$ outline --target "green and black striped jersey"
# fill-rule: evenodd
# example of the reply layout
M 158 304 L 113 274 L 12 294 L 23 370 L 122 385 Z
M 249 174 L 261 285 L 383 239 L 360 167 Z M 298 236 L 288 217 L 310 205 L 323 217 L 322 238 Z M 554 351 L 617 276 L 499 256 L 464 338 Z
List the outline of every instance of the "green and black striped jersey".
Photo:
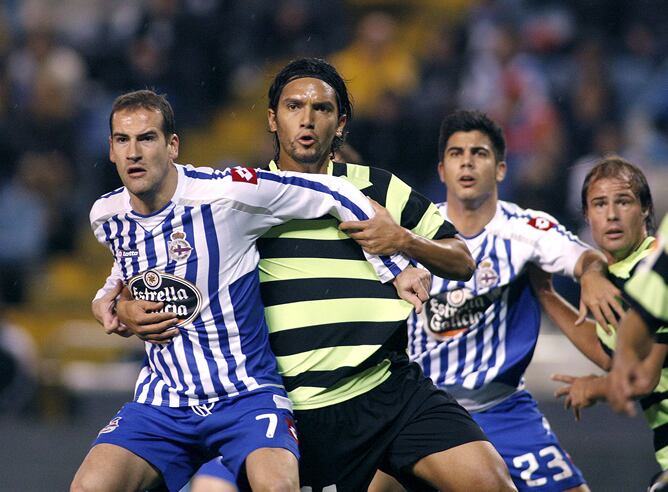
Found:
M 660 379 L 655 389 L 648 395 L 640 399 L 640 403 L 647 421 L 654 433 L 654 445 L 656 458 L 663 470 L 668 468 L 668 357 L 664 362 Z M 629 284 L 629 280 L 639 268 L 641 260 L 647 258 L 653 251 L 656 245 L 654 237 L 647 237 L 637 249 L 624 259 L 609 266 L 610 280 L 621 290 L 625 290 L 625 285 Z M 611 335 L 607 333 L 597 324 L 597 334 L 605 351 L 612 357 L 616 344 L 616 333 L 613 326 L 609 325 Z M 657 333 L 659 337 L 664 337 L 666 333 L 662 327 Z M 629 306 L 624 302 L 624 308 Z M 626 296 L 624 300 L 630 300 Z
M 325 216 L 317 219 L 295 220 L 269 230 L 257 243 L 261 259 L 259 267 L 262 297 L 270 333 L 270 344 L 277 358 L 279 369 L 295 409 L 304 410 L 323 407 L 345 401 L 373 389 L 389 377 L 392 352 L 405 351 L 405 322 L 412 306 L 398 297 L 392 284 L 381 284 L 370 264 L 366 261 L 360 246 L 338 229 L 338 222 L 333 216 Z M 328 174 L 346 178 L 365 194 L 385 207 L 399 224 L 421 236 L 432 239 L 452 238 L 457 232 L 452 225 L 443 219 L 434 204 L 387 171 L 362 165 L 329 162 Z M 270 162 L 269 169 L 277 169 L 276 163 Z

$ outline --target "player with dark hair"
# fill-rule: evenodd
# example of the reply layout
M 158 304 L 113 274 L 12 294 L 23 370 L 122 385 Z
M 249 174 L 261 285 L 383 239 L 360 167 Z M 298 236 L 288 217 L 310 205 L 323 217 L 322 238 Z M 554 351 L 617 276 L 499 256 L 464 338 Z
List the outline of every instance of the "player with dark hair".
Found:
M 582 285 L 582 301 L 580 315 L 583 319 L 589 307 L 597 319 L 614 321 L 614 312 L 623 312 L 615 297 L 620 292 L 605 279 L 606 258 L 582 243 L 547 214 L 522 208 L 498 198 L 498 184 L 506 177 L 505 142 L 501 128 L 484 114 L 476 111 L 458 111 L 444 118 L 440 132 L 438 174 L 447 189 L 447 202 L 437 205 L 443 216 L 454 224 L 472 253 L 477 265 L 473 278 L 467 281 L 455 281 L 434 276 L 430 296 L 421 314 L 415 313 L 409 318 L 408 347 L 411 359 L 417 362 L 438 387 L 445 389 L 470 411 L 504 459 L 519 490 L 588 490 L 581 475 L 548 427 L 533 398 L 524 388 L 523 374 L 532 357 L 540 326 L 540 309 L 529 282 L 527 267 L 533 263 L 548 271 L 577 277 Z
M 348 221 L 339 226 L 329 215 L 306 221 L 294 220 L 268 231 L 259 241 L 261 288 L 272 348 L 294 409 L 300 438 L 300 481 L 305 490 L 366 490 L 379 467 L 415 490 L 515 490 L 502 460 L 470 416 L 450 395 L 437 389 L 406 356 L 405 322 L 411 308 L 375 279 L 363 260 L 363 248 L 381 254 L 388 249 L 416 259 L 440 275 L 464 281 L 472 274 L 472 258 L 451 224 L 442 218 L 433 204 L 393 175 L 381 169 L 331 160 L 352 113 L 345 83 L 333 67 L 320 59 L 299 59 L 288 64 L 276 76 L 269 92 L 268 124 L 279 148 L 268 169 L 306 172 L 310 175 L 343 176 L 375 201 L 376 216 L 371 221 Z M 155 315 L 138 312 L 139 304 L 119 303 L 119 316 L 124 322 L 159 331 L 165 328 Z
M 115 260 L 111 280 L 98 295 L 114 292 L 113 282 L 120 278 L 135 299 L 150 303 L 159 311 L 178 317 L 165 345 L 146 343 L 146 358 L 136 384 L 135 395 L 101 431 L 73 480 L 71 490 L 144 490 L 162 483 L 170 490 L 178 491 L 207 460 L 199 473 L 216 481 L 205 487 L 231 491 L 244 472 L 253 490 L 298 490 L 298 447 L 290 403 L 270 349 L 259 286 L 257 238 L 272 227 L 296 218 L 314 218 L 329 214 L 342 219 L 367 220 L 375 212 L 366 198 L 351 184 L 335 177 L 273 172 L 238 167 L 222 171 L 176 164 L 180 139 L 174 131 L 172 110 L 164 97 L 147 90 L 122 95 L 114 102 L 111 115 L 110 158 L 125 186 L 99 197 L 89 214 L 96 239 L 111 250 Z M 394 280 L 409 263 L 402 256 L 367 256 L 373 271 L 383 281 Z

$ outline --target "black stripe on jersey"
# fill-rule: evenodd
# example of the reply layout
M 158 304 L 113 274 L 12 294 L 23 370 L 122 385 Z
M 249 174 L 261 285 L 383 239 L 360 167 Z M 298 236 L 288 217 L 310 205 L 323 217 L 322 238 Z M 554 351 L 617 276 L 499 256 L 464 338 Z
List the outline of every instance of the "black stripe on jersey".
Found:
M 614 356 L 614 352 L 600 339 L 599 338 L 599 343 L 604 352 L 611 358 L 615 357 Z
M 346 176 L 347 176 L 347 163 L 333 162 L 332 175 L 337 177 Z
M 296 376 L 282 376 L 283 382 L 285 387 L 288 392 L 303 386 L 307 386 L 325 388 L 331 388 L 345 378 L 349 378 L 364 371 L 369 368 L 381 362 L 387 355 L 386 350 L 382 348 L 358 366 L 354 367 L 346 366 L 330 371 L 309 371 Z
M 262 300 L 266 307 L 304 301 L 336 299 L 360 298 L 397 299 L 397 292 L 391 283 L 381 284 L 376 280 L 370 280 L 356 279 L 352 281 L 348 278 L 315 278 L 313 279 L 295 279 L 266 282 L 262 282 L 260 286 Z
M 661 275 L 664 280 L 668 275 L 668 254 L 662 252 L 657 259 L 655 264 L 652 269 L 653 270 L 660 275 Z
M 364 194 L 370 197 L 384 207 L 386 206 L 387 194 L 392 176 L 390 173 L 382 169 L 370 167 L 369 176 L 369 180 L 373 185 L 373 186 L 364 190 Z
M 262 237 L 257 240 L 257 246 L 263 259 L 270 258 L 324 258 L 350 260 L 360 260 L 367 261 L 362 249 L 353 239 L 331 240 L 303 239 L 293 238 L 266 238 Z
M 411 230 L 417 226 L 427 210 L 431 202 L 424 196 L 412 189 L 411 190 L 407 202 L 402 210 L 400 222 L 404 228 Z
M 656 341 L 657 343 L 668 344 L 668 333 L 664 332 L 660 332 L 656 334 Z M 668 367 L 668 358 L 664 361 L 664 366 L 662 367 Z
M 383 341 L 403 325 L 405 325 L 405 321 L 376 322 L 354 322 L 326 324 L 276 332 L 269 335 L 272 349 L 276 356 L 286 356 L 318 349 L 332 347 L 343 347 L 350 346 L 351 350 L 356 349 L 358 345 L 373 345 Z
M 655 452 L 667 446 L 668 444 L 668 423 L 667 423 L 653 429 L 654 435 L 654 446 Z
M 655 392 L 648 395 L 640 399 L 641 409 L 646 410 L 652 406 L 668 398 L 668 391 L 663 392 Z

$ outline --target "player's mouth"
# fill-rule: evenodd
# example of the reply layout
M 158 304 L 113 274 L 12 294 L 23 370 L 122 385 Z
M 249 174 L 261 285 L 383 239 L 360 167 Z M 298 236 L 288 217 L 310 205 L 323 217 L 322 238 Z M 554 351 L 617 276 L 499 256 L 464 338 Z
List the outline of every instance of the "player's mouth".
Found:
M 145 168 L 141 166 L 140 166 L 132 165 L 134 166 L 129 166 L 127 169 L 127 175 L 133 178 L 138 178 L 143 177 L 146 173 L 147 172 Z
M 614 240 L 615 239 L 621 239 L 624 235 L 624 231 L 620 228 L 613 228 L 606 230 L 604 234 L 606 238 Z
M 317 140 L 314 134 L 303 134 L 297 138 L 297 141 L 302 145 L 306 147 L 309 147 L 315 143 L 316 143 Z
M 473 176 L 467 175 L 463 175 L 458 178 L 458 182 L 459 182 L 461 186 L 466 187 L 466 188 L 474 186 L 476 182 L 476 180 Z

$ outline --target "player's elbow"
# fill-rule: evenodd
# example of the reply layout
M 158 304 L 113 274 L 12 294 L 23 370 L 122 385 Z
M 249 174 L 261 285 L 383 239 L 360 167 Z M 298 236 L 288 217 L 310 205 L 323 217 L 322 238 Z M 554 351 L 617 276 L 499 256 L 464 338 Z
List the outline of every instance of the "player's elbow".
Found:
M 449 278 L 456 280 L 468 281 L 473 275 L 476 266 L 473 258 L 465 243 L 457 238 L 457 243 L 453 244 L 453 250 L 455 250 L 457 256 L 453 262 L 453 271 Z

